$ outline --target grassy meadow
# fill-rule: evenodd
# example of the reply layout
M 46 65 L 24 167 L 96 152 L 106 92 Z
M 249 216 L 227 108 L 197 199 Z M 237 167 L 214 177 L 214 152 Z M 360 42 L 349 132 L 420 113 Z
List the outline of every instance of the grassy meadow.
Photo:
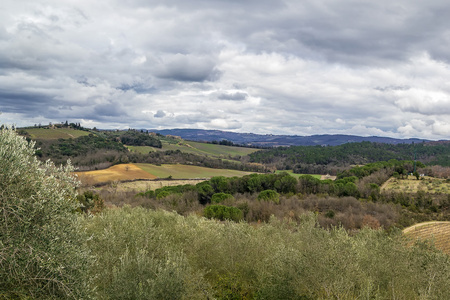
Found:
M 183 152 L 187 153 L 218 158 L 227 158 L 239 156 L 244 156 L 259 150 L 254 148 L 237 147 L 214 144 L 203 143 L 197 142 L 180 140 L 176 143 L 162 140 L 162 148 L 160 149 L 155 148 L 148 146 L 126 146 L 130 151 L 145 154 L 156 151 L 166 151 L 170 150 L 174 151 L 179 150 Z
M 156 148 L 149 146 L 134 146 L 126 145 L 126 146 L 130 152 L 136 152 L 142 154 L 148 154 L 149 152 L 153 152 L 157 151 Z
M 406 192 L 409 193 L 416 193 L 420 191 L 428 193 L 437 193 L 450 194 L 450 180 L 430 177 L 427 176 L 422 178 L 419 180 L 412 176 L 408 176 L 408 179 L 397 179 L 393 177 L 383 184 L 382 189 L 384 191 Z
M 28 128 L 23 130 L 27 132 L 31 139 L 50 139 L 48 140 L 57 139 L 71 139 L 77 138 L 81 136 L 85 136 L 90 134 L 90 132 L 68 128 L 57 128 L 53 129 L 49 128 Z

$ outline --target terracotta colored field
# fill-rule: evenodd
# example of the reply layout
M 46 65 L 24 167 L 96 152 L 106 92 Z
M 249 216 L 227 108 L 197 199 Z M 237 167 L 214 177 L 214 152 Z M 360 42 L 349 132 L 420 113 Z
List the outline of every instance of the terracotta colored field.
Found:
M 418 239 L 422 241 L 427 240 L 433 242 L 437 249 L 439 249 L 448 254 L 450 254 L 450 222 L 427 222 L 423 223 L 417 224 L 403 230 L 403 232 L 406 236 L 410 237 L 415 240 Z
M 83 172 L 76 172 L 83 184 L 84 183 L 93 184 L 106 182 L 119 181 L 131 180 L 140 179 L 156 179 L 156 176 L 145 171 L 133 164 L 119 164 L 121 165 L 116 165 L 104 170 L 100 170 Z

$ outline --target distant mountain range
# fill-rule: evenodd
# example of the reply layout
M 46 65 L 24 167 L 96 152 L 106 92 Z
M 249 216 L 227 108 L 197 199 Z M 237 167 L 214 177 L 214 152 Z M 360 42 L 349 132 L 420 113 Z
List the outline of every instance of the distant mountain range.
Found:
M 202 141 L 207 142 L 227 140 L 237 144 L 268 147 L 279 146 L 311 146 L 320 145 L 324 146 L 328 145 L 333 146 L 354 142 L 368 141 L 373 142 L 391 144 L 399 144 L 403 143 L 408 144 L 414 143 L 429 142 L 428 140 L 414 138 L 410 139 L 400 139 L 374 136 L 366 137 L 350 135 L 316 135 L 308 136 L 286 135 L 276 135 L 268 134 L 264 135 L 249 133 L 238 133 L 225 131 L 215 130 L 187 129 L 165 129 L 161 130 L 153 129 L 148 130 L 154 132 L 164 135 L 171 135 L 178 136 L 185 140 Z

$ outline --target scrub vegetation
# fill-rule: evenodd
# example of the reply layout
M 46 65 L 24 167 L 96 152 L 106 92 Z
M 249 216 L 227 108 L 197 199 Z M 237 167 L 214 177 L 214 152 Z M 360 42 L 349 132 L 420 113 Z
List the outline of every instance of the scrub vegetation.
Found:
M 343 168 L 336 173 L 336 180 L 322 180 L 310 175 L 293 176 L 286 172 L 231 175 L 220 174 L 195 184 L 147 186 L 145 190 L 119 189 L 115 180 L 103 188 L 79 187 L 70 163 L 58 168 L 50 161 L 44 163 L 45 149 L 40 157 L 34 142 L 18 136 L 15 130 L 3 127 L 0 134 L 0 299 L 445 299 L 450 293 L 450 257 L 440 245 L 448 241 L 448 226 L 438 226 L 439 237 L 428 227 L 424 230 L 406 230 L 405 235 L 400 229 L 423 221 L 449 221 L 450 195 L 443 189 L 449 172 L 445 167 L 432 167 L 413 161 L 392 159 Z M 124 147 L 122 158 L 112 163 L 124 173 L 129 172 L 135 177 L 153 166 L 118 164 L 120 160 L 158 159 L 161 164 L 194 157 L 184 168 L 216 162 L 217 166 L 229 163 L 224 160 L 196 156 L 176 150 L 170 153 L 159 150 L 147 154 L 131 153 Z M 98 134 L 94 132 L 71 141 L 64 139 L 57 145 L 76 145 L 75 140 L 98 141 L 107 145 L 122 145 L 120 132 Z M 389 181 L 402 182 L 415 181 L 419 187 L 431 185 L 429 189 L 396 190 L 389 187 Z M 429 181 L 431 177 L 421 177 L 421 172 L 439 179 L 439 185 Z M 243 169 L 249 166 L 244 160 L 232 162 Z M 426 232 L 422 239 L 410 232 Z M 144 132 L 132 132 L 129 137 L 138 137 Z M 271 170 L 275 165 L 270 163 L 261 170 Z M 166 136 L 159 141 L 170 140 Z

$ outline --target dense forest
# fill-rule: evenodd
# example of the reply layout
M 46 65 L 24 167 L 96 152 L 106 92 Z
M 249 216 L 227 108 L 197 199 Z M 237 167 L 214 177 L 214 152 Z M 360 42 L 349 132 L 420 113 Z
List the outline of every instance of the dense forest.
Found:
M 280 170 L 294 169 L 297 173 L 312 174 L 322 174 L 326 173 L 335 174 L 340 171 L 351 165 L 362 165 L 379 161 L 387 161 L 391 159 L 402 160 L 412 160 L 416 159 L 428 165 L 433 165 L 450 166 L 450 142 L 437 142 L 410 144 L 389 144 L 366 142 L 359 143 L 349 143 L 337 146 L 302 146 L 280 147 L 260 151 L 250 154 L 250 161 L 266 164 Z

